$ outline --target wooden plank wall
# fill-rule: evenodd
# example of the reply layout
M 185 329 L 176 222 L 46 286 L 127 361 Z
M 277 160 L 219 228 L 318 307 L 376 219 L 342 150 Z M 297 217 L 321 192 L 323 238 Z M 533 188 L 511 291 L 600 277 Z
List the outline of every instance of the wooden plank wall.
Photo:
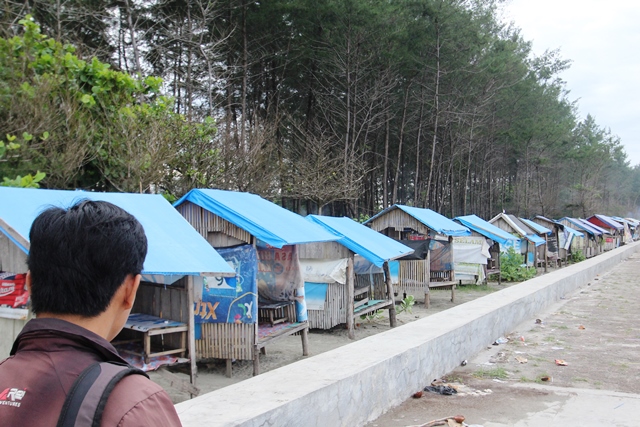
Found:
M 25 273 L 27 269 L 26 261 L 27 255 L 12 242 L 2 233 L 0 233 L 0 260 L 2 271 L 17 273 Z M 22 329 L 28 320 L 21 320 L 0 318 L 0 329 L 2 337 L 0 337 L 0 360 L 8 357 L 12 346 L 15 339 Z M 27 318 L 32 317 L 31 312 Z
M 334 260 L 348 258 L 350 255 L 350 251 L 348 248 L 337 242 L 320 242 L 316 243 L 298 244 L 298 257 L 301 259 L 330 260 Z
M 416 219 L 400 209 L 394 209 L 389 212 L 375 219 L 368 224 L 373 230 L 380 232 L 390 228 L 397 231 L 402 231 L 406 228 L 412 229 L 421 234 L 428 234 L 429 228 Z
M 187 201 L 176 208 L 185 218 L 205 239 L 209 239 L 209 233 L 213 233 L 211 239 L 220 238 L 214 233 L 220 233 L 244 243 L 252 243 L 252 236 L 249 232 L 242 229 L 199 206 Z
M 186 277 L 171 285 L 165 286 L 142 282 L 137 294 L 132 313 L 144 313 L 188 324 L 188 297 L 186 291 Z M 179 348 L 181 344 L 180 341 L 180 334 L 169 334 L 165 337 L 159 336 L 152 337 L 152 344 L 159 345 L 164 338 L 164 345 L 170 348 Z M 125 330 L 121 333 L 123 337 L 131 338 L 138 337 L 134 331 Z

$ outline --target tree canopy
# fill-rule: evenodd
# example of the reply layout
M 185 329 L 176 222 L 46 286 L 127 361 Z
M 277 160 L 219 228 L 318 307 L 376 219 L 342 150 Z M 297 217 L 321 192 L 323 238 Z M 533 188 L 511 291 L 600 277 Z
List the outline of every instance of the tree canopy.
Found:
M 15 136 L 20 147 L 0 163 L 1 176 L 23 175 L 40 169 L 48 175 L 39 183 L 45 187 L 164 192 L 178 197 L 193 187 L 211 187 L 255 192 L 295 210 L 353 216 L 370 215 L 395 202 L 430 208 L 449 216 L 473 213 L 486 218 L 503 209 L 521 215 L 582 216 L 595 212 L 624 215 L 637 212 L 640 168 L 630 166 L 618 137 L 590 116 L 581 119 L 560 75 L 571 63 L 554 50 L 536 58 L 517 28 L 499 21 L 500 0 L 271 0 L 267 2 L 191 0 L 57 1 L 35 0 L 25 3 L 5 0 L 0 19 L 4 32 L 0 47 L 0 123 L 4 134 Z

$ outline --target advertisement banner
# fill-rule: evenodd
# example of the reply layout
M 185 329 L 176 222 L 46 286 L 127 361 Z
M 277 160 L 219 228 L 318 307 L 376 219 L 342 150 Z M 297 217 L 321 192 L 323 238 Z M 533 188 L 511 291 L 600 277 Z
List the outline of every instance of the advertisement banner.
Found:
M 295 246 L 285 246 L 282 248 L 259 248 L 257 252 L 258 260 L 257 283 L 259 300 L 262 302 L 287 301 L 295 301 L 295 290 L 304 286 L 297 251 Z

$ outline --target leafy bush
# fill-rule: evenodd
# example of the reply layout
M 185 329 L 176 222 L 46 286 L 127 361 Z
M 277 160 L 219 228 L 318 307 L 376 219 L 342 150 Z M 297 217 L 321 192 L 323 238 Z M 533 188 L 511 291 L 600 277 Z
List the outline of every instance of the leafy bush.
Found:
M 399 314 L 403 312 L 406 312 L 410 314 L 412 313 L 412 308 L 415 303 L 415 297 L 412 295 L 407 295 L 401 302 L 397 308 L 396 306 L 396 313 Z
M 534 277 L 536 274 L 535 268 L 529 268 L 524 263 L 524 256 L 515 252 L 514 248 L 509 248 L 507 252 L 500 254 L 501 272 L 502 280 L 509 281 L 523 281 Z
M 576 250 L 578 251 L 572 252 L 571 257 L 571 261 L 575 263 L 578 262 L 584 261 L 586 258 L 582 251 L 580 250 Z

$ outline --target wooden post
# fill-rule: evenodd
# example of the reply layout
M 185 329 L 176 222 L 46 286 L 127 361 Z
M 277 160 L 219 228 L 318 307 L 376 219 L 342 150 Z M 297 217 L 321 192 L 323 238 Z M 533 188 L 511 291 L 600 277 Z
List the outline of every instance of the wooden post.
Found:
M 308 327 L 301 331 L 301 336 L 303 352 L 303 356 L 309 356 L 309 353 L 308 349 L 309 345 L 308 334 Z
M 354 269 L 353 260 L 354 256 L 353 253 L 350 253 L 347 264 L 346 276 L 347 296 L 347 321 L 348 337 L 351 339 L 355 339 L 354 322 L 355 321 L 354 316 L 354 285 Z
M 384 261 L 383 268 L 387 290 L 388 297 L 392 303 L 389 309 L 390 328 L 396 327 L 397 323 L 395 304 L 395 300 L 393 286 L 391 279 L 389 266 L 388 261 Z
M 232 376 L 232 359 L 226 359 L 226 371 L 225 373 L 227 378 L 231 378 Z
M 544 272 L 547 273 L 548 271 L 548 266 L 547 268 L 548 260 L 548 236 L 549 235 L 545 234 L 545 239 L 544 258 Z
M 197 357 L 195 347 L 195 336 L 194 291 L 194 281 L 193 276 L 189 275 L 187 277 L 188 325 L 188 350 L 190 361 L 190 381 L 193 386 L 196 386 L 197 368 L 196 361 Z

